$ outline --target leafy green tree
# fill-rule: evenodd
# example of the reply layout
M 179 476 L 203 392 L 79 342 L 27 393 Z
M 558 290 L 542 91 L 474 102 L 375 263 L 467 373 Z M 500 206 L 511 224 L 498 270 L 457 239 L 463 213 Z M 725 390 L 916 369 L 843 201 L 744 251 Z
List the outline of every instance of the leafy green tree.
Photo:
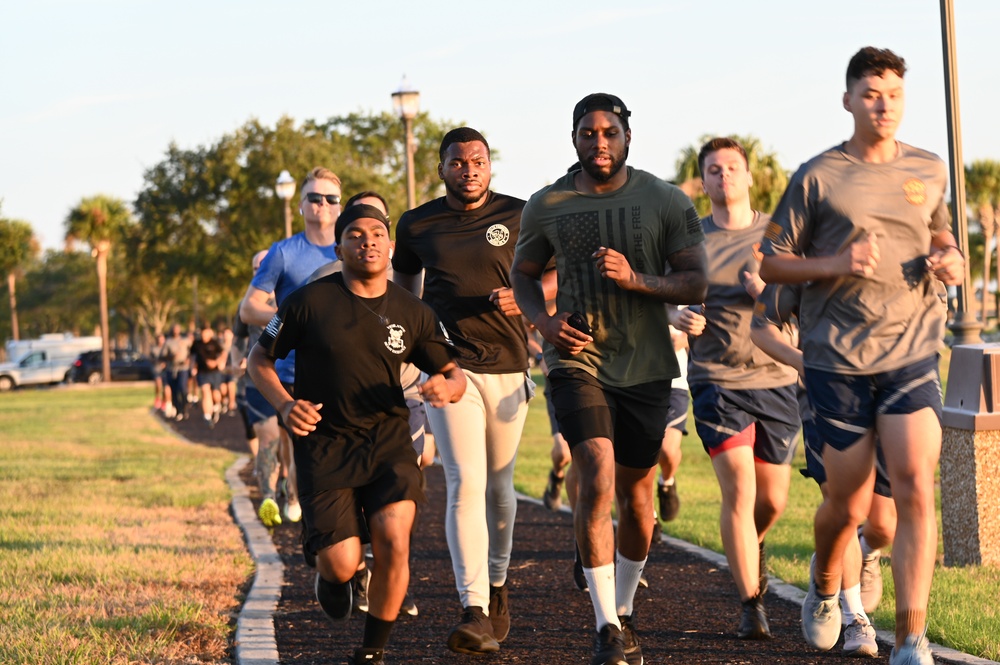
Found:
M 788 183 L 788 174 L 781 166 L 775 153 L 766 151 L 757 137 L 733 135 L 729 137 L 741 144 L 747 153 L 748 167 L 753 179 L 753 185 L 750 190 L 751 205 L 754 209 L 767 213 L 773 212 Z M 701 145 L 712 139 L 714 135 L 703 135 L 697 146 L 688 146 L 682 150 L 676 162 L 676 174 L 673 181 L 691 197 L 700 215 L 707 216 L 711 211 L 711 204 L 701 185 L 701 175 L 698 163 L 698 155 Z
M 18 304 L 23 337 L 35 338 L 45 333 L 58 332 L 72 332 L 77 335 L 94 335 L 99 326 L 97 287 L 93 260 L 89 252 L 75 251 L 47 250 L 40 258 L 29 262 L 19 283 Z
M 66 237 L 69 244 L 79 240 L 88 243 L 96 260 L 101 330 L 103 341 L 103 381 L 110 381 L 110 356 L 107 275 L 108 266 L 107 259 L 113 243 L 121 241 L 134 221 L 131 213 L 124 201 L 108 196 L 99 195 L 82 199 L 78 205 L 71 210 L 66 220 Z
M 982 232 L 984 248 L 982 261 L 983 271 L 980 308 L 981 312 L 981 319 L 985 324 L 987 317 L 987 306 L 992 254 L 996 251 L 995 240 L 1000 222 L 1000 162 L 992 160 L 978 160 L 965 167 L 966 193 L 967 204 L 973 209 Z M 997 279 L 1000 284 L 1000 262 L 997 262 Z
M 39 246 L 30 223 L 22 221 L 0 217 L 0 273 L 6 275 L 9 293 L 9 300 L 11 312 L 11 336 L 13 340 L 20 340 L 16 292 L 16 279 L 18 272 L 24 268 L 29 261 L 39 253 Z
M 145 183 L 136 200 L 139 228 L 129 241 L 128 275 L 153 274 L 160 288 L 148 288 L 132 302 L 146 302 L 144 316 L 149 322 L 157 319 L 152 310 L 184 312 L 188 302 L 212 320 L 232 315 L 249 282 L 251 255 L 284 237 L 283 202 L 274 195 L 275 181 L 281 170 L 287 170 L 299 181 L 316 165 L 328 166 L 340 176 L 345 197 L 362 190 L 378 190 L 387 200 L 394 219 L 406 209 L 404 134 L 401 122 L 389 113 L 371 114 L 352 113 L 322 122 L 306 121 L 297 126 L 291 118 L 281 118 L 273 128 L 252 120 L 210 145 L 187 150 L 171 144 L 163 160 L 146 171 Z M 422 113 L 413 123 L 416 146 L 415 167 L 418 203 L 438 196 L 437 149 L 451 123 L 437 123 Z M 189 294 L 195 280 L 198 285 L 197 303 Z M 294 232 L 301 230 L 301 218 L 296 216 Z M 129 282 L 137 287 L 141 282 L 130 277 Z

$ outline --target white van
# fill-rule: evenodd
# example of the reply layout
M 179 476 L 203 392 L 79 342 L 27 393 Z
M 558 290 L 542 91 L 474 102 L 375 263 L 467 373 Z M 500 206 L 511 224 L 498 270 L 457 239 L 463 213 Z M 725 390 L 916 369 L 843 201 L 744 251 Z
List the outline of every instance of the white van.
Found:
M 102 339 L 96 336 L 76 337 L 70 334 L 48 334 L 32 340 L 9 341 L 6 345 L 7 356 L 12 362 L 0 364 L 0 392 L 7 391 L 19 386 L 58 383 L 66 379 L 74 361 L 82 353 L 102 349 Z

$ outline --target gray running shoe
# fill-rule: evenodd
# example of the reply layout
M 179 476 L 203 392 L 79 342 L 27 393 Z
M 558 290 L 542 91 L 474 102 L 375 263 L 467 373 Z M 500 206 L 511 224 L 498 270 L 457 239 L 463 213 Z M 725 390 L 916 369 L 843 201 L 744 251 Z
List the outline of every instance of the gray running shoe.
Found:
M 844 630 L 844 654 L 851 657 L 877 657 L 878 649 L 875 630 L 865 617 L 858 616 Z
M 933 658 L 924 634 L 919 635 L 910 635 L 906 637 L 902 645 L 898 645 L 890 652 L 889 665 L 933 665 Z
M 809 589 L 801 610 L 802 632 L 807 643 L 812 647 L 825 651 L 830 649 L 839 641 L 841 625 L 841 614 L 838 595 L 823 598 L 818 594 L 815 584 L 815 553 L 810 565 Z
M 370 571 L 366 565 L 363 569 L 358 570 L 355 574 L 353 581 L 353 609 L 355 612 L 368 613 L 368 587 L 371 577 Z

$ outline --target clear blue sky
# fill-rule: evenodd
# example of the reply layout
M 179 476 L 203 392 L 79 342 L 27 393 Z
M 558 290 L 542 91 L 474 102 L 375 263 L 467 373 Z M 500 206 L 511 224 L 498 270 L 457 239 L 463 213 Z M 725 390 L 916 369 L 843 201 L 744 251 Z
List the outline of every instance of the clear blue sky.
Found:
M 869 44 L 893 49 L 908 60 L 907 108 L 899 138 L 947 157 L 939 0 L 734 1 L 643 0 L 615 2 L 511 1 L 461 4 L 440 2 L 315 2 L 98 0 L 5 2 L 0 10 L 0 189 L 3 215 L 29 221 L 46 247 L 61 248 L 66 214 L 84 196 L 107 192 L 131 202 L 143 183 L 143 171 L 161 160 L 171 140 L 186 149 L 208 144 L 253 117 L 271 125 L 284 114 L 302 122 L 350 112 L 391 110 L 390 96 L 404 73 L 421 94 L 421 106 L 437 119 L 463 122 L 482 130 L 502 154 L 494 169 L 494 189 L 525 198 L 557 177 L 575 159 L 569 137 L 572 106 L 585 94 L 601 90 L 619 95 L 633 111 L 630 164 L 671 179 L 679 152 L 705 134 L 754 134 L 790 169 L 851 134 L 850 116 L 840 107 L 847 61 L 858 48 Z M 1000 157 L 1000 88 L 996 51 L 1000 4 L 995 0 L 955 0 L 965 161 Z

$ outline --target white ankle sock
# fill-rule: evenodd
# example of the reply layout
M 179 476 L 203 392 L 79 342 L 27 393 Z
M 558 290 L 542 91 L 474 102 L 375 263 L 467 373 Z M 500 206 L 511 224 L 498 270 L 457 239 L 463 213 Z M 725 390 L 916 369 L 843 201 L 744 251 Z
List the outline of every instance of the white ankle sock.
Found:
M 610 624 L 620 628 L 620 623 L 615 612 L 615 567 L 612 562 L 595 568 L 582 568 L 589 586 L 589 592 L 595 612 L 596 625 L 598 632 L 606 625 Z
M 623 556 L 620 552 L 616 551 L 616 578 L 615 593 L 616 611 L 618 616 L 630 616 L 633 612 L 633 601 L 646 560 L 638 561 L 633 561 Z
M 842 624 L 846 626 L 851 624 L 856 617 L 864 617 L 867 622 L 869 620 L 864 610 L 861 598 L 860 583 L 847 589 L 842 590 L 840 596 L 842 611 Z

